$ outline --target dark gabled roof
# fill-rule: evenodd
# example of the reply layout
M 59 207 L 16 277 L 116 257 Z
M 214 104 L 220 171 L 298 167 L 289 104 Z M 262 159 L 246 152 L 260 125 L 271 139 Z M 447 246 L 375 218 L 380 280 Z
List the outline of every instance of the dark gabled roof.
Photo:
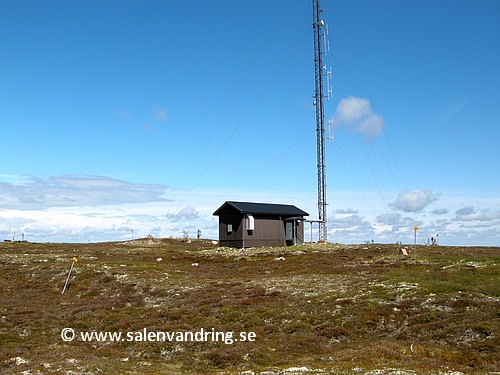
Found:
M 234 209 L 242 214 L 262 214 L 273 215 L 296 216 L 309 216 L 309 214 L 293 205 L 264 203 L 244 202 L 226 201 L 222 206 L 213 213 L 213 215 L 217 215 L 228 206 Z

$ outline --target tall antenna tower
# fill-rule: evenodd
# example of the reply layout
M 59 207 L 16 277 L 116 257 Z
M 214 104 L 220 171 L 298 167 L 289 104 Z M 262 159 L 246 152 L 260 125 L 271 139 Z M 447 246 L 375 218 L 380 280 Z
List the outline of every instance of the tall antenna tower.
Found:
M 320 0 L 312 0 L 313 10 L 314 49 L 315 79 L 315 94 L 316 120 L 317 144 L 317 149 L 318 205 L 319 227 L 319 242 L 327 242 L 327 210 L 326 187 L 325 143 L 324 108 L 323 81 L 324 75 L 323 71 L 327 69 L 322 62 L 322 43 L 324 22 L 321 18 L 322 8 L 321 10 Z

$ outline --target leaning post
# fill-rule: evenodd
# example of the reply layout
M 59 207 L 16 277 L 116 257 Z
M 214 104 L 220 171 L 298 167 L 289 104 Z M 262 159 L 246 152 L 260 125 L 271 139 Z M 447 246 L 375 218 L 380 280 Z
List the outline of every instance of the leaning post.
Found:
M 78 262 L 78 258 L 73 256 L 72 261 L 68 274 L 68 275 L 66 279 L 65 284 L 61 293 L 64 294 L 67 288 L 68 283 L 75 263 Z

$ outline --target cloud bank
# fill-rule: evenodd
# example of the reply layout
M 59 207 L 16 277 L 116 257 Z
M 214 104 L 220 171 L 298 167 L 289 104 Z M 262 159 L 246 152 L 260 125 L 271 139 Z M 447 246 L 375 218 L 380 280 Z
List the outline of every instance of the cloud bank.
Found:
M 392 203 L 387 204 L 372 202 L 369 210 L 363 206 L 361 197 L 353 201 L 348 202 L 346 207 L 360 207 L 360 209 L 342 208 L 331 211 L 328 218 L 329 241 L 344 243 L 361 243 L 372 239 L 376 242 L 393 243 L 401 241 L 405 243 L 413 243 L 415 226 L 419 227 L 417 238 L 417 244 L 425 244 L 429 242 L 431 237 L 438 238 L 441 245 L 474 246 L 500 246 L 500 199 L 495 196 L 481 196 L 438 193 L 431 190 L 416 189 L 412 191 L 402 191 L 395 194 L 395 198 Z M 352 195 L 351 191 L 343 197 L 338 195 L 336 205 L 341 207 L 343 201 L 347 201 Z M 432 206 L 439 201 L 438 209 Z M 317 230 L 312 236 L 317 239 Z M 462 203 L 469 202 L 468 206 Z M 488 208 L 483 207 L 488 204 Z
M 196 225 L 205 228 L 206 224 L 199 222 L 194 207 L 185 207 L 176 214 L 168 215 L 172 202 L 167 196 L 172 190 L 169 186 L 160 184 L 151 184 L 133 183 L 102 176 L 84 175 L 49 176 L 48 177 L 30 176 L 21 183 L 0 182 L 0 233 L 5 239 L 20 238 L 25 234 L 28 241 L 80 242 L 130 239 L 133 235 L 144 236 L 153 231 L 158 235 L 168 236 L 174 234 L 171 230 L 172 224 L 183 227 Z
M 6 182 L 0 182 L 0 208 L 23 210 L 42 209 L 52 207 L 95 206 L 107 204 L 141 203 L 152 202 L 163 202 L 168 200 L 162 196 L 169 189 L 167 185 L 153 184 L 130 183 L 102 176 L 76 175 L 68 175 L 68 176 L 44 178 L 30 175 L 28 182 L 17 184 Z
M 101 176 L 69 175 L 44 178 L 33 176 L 23 178 L 8 176 L 9 182 L 0 182 L 0 239 L 26 239 L 33 242 L 88 242 L 129 240 L 151 234 L 155 237 L 182 237 L 185 231 L 194 238 L 199 229 L 203 238 L 218 239 L 218 219 L 211 214 L 226 200 L 247 200 L 293 204 L 311 213 L 313 220 L 316 207 L 309 194 L 249 191 L 233 192 L 229 198 L 226 191 L 204 190 L 190 192 L 188 204 L 181 203 L 185 198 L 175 201 L 181 194 L 166 184 L 139 184 Z M 393 243 L 400 241 L 407 243 L 413 243 L 413 226 L 418 226 L 418 244 L 426 243 L 428 238 L 439 236 L 439 244 L 500 246 L 500 201 L 497 197 L 448 195 L 430 190 L 417 190 L 396 193 L 391 204 L 376 203 L 372 200 L 368 209 L 365 202 L 367 194 L 357 194 L 351 191 L 335 193 L 335 201 L 330 202 L 335 209 L 328 212 L 329 241 L 344 243 L 362 243 L 366 241 Z M 305 224 L 305 241 L 318 239 L 317 224 Z M 432 207 L 438 200 L 440 207 Z
M 473 206 L 469 206 L 460 209 L 455 212 L 455 216 L 453 220 L 461 222 L 463 227 L 473 228 L 488 227 L 494 226 L 500 224 L 500 211 L 492 211 L 488 209 L 475 210 Z

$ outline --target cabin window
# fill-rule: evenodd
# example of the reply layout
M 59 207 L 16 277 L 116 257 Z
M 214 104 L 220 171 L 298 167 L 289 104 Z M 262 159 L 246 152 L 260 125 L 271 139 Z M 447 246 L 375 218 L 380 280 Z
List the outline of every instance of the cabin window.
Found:
M 227 227 L 227 232 L 228 234 L 232 233 L 233 229 L 233 228 L 232 224 L 228 224 Z

